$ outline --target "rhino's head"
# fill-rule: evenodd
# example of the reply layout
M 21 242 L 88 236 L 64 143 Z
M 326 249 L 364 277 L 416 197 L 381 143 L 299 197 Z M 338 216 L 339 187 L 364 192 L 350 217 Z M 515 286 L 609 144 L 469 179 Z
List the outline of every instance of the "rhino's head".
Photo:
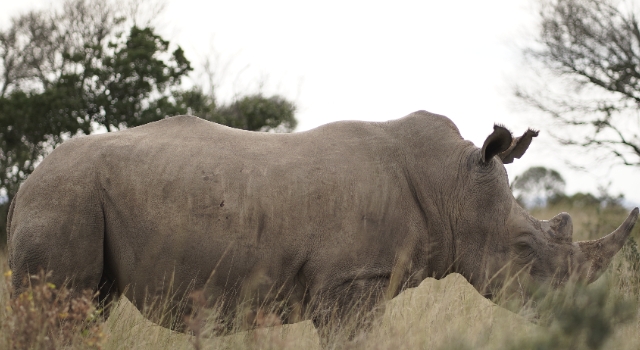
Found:
M 633 209 L 626 220 L 613 232 L 598 240 L 572 242 L 573 228 L 571 217 L 566 213 L 561 213 L 547 221 L 534 218 L 522 209 L 511 194 L 504 165 L 523 155 L 537 132 L 529 129 L 523 136 L 514 139 L 508 130 L 500 126 L 495 126 L 494 131 L 487 139 L 482 148 L 475 148 L 467 154 L 465 161 L 471 175 L 464 189 L 463 211 L 466 215 L 460 215 L 455 246 L 456 254 L 455 270 L 463 274 L 481 294 L 491 298 L 501 291 L 518 289 L 522 291 L 526 285 L 546 285 L 554 287 L 560 286 L 570 279 L 591 283 L 600 276 L 627 239 L 638 217 L 638 208 Z

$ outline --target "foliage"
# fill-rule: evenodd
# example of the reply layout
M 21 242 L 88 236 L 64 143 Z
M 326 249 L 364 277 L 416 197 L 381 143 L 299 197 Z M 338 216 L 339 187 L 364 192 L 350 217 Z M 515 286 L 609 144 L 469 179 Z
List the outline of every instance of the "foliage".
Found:
M 634 6 L 623 7 L 624 3 L 611 0 L 540 0 L 539 31 L 536 44 L 524 50 L 525 55 L 542 76 L 542 83 L 532 88 L 515 87 L 515 95 L 527 104 L 548 115 L 565 127 L 555 135 L 562 143 L 604 150 L 606 154 L 613 155 L 625 165 L 640 166 L 640 121 L 638 117 L 640 98 L 640 27 Z
M 86 66 L 83 74 L 65 74 L 46 88 L 42 93 L 15 91 L 0 100 L 0 130 L 4 130 L 1 136 L 3 153 L 0 180 L 9 193 L 15 193 L 15 186 L 33 171 L 36 161 L 51 148 L 62 142 L 65 135 L 73 135 L 80 132 L 87 134 L 91 131 L 92 123 L 96 122 L 108 128 L 134 126 L 159 119 L 176 110 L 169 105 L 166 96 L 149 101 L 148 96 L 157 89 L 161 89 L 172 81 L 177 81 L 189 68 L 188 61 L 176 71 L 160 61 L 155 60 L 154 56 L 166 50 L 167 43 L 162 41 L 148 29 L 140 29 L 133 27 L 125 44 L 114 46 L 117 50 L 114 56 L 104 58 L 100 68 Z M 185 58 L 176 50 L 174 58 L 181 61 Z M 132 48 L 132 45 L 146 45 L 146 49 Z
M 105 339 L 102 322 L 91 291 L 85 291 L 80 294 L 75 294 L 65 286 L 59 287 L 45 281 L 49 276 L 42 272 L 36 276 L 31 276 L 32 284 L 29 289 L 12 299 L 6 301 L 7 312 L 4 318 L 0 320 L 0 329 L 6 338 L 2 340 L 8 349 L 58 349 L 66 346 L 81 347 L 85 349 L 100 349 Z M 10 289 L 10 272 L 6 272 L 5 276 Z
M 599 194 L 598 196 L 588 193 L 578 192 L 572 195 L 558 194 L 549 200 L 548 204 L 553 206 L 562 205 L 568 206 L 572 208 L 597 207 L 602 208 L 623 209 L 622 201 L 625 197 L 621 194 L 616 196 L 612 195 L 604 188 L 600 188 Z
M 601 205 L 601 200 L 592 194 L 588 193 L 579 192 L 572 195 L 561 194 L 551 199 L 548 203 L 550 205 L 564 205 L 577 208 L 586 207 L 592 207 Z
M 515 177 L 511 186 L 518 201 L 528 206 L 543 206 L 549 201 L 554 201 L 558 197 L 564 195 L 565 181 L 557 171 L 543 167 L 537 166 L 528 169 L 520 175 Z

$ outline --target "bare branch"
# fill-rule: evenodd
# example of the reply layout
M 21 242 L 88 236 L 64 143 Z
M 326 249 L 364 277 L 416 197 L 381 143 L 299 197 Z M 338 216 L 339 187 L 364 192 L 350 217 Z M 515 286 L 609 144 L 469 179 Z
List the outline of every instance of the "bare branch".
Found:
M 557 137 L 563 144 L 606 149 L 624 164 L 638 166 L 640 162 L 630 161 L 630 155 L 640 158 L 639 121 L 631 117 L 639 112 L 640 100 L 640 28 L 636 14 L 621 10 L 609 0 L 541 0 L 539 42 L 541 49 L 525 49 L 524 54 L 540 64 L 562 87 L 562 93 L 550 92 L 548 82 L 534 90 L 517 87 L 513 91 L 517 98 L 563 125 L 581 131 L 576 133 L 570 132 L 571 137 Z

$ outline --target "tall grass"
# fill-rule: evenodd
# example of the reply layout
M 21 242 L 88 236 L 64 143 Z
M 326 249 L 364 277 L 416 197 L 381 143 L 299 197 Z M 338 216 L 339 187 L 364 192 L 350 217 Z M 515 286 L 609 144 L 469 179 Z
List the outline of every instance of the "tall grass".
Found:
M 607 271 L 600 279 L 588 287 L 573 285 L 563 290 L 536 294 L 530 304 L 511 312 L 485 299 L 460 275 L 453 274 L 439 281 L 427 279 L 419 287 L 407 290 L 386 304 L 386 311 L 369 332 L 360 334 L 346 348 L 379 349 L 415 348 L 423 349 L 640 349 L 640 318 L 638 312 L 640 301 L 640 256 L 637 245 L 640 229 L 639 224 L 632 234 L 632 238 L 616 257 Z M 95 321 L 87 320 L 76 330 L 79 335 L 67 335 L 66 346 L 70 348 L 141 349 L 320 349 L 318 336 L 310 321 L 283 326 L 268 314 L 260 315 L 259 322 L 270 327 L 223 336 L 211 336 L 219 331 L 219 325 L 208 319 L 205 313 L 193 315 L 189 320 L 192 335 L 169 331 L 150 322 L 126 299 L 122 298 L 116 303 L 109 319 L 100 325 L 101 337 L 91 344 Z M 625 219 L 627 211 L 616 208 L 587 207 L 570 210 L 563 208 L 544 208 L 534 210 L 532 214 L 539 219 L 549 219 L 562 210 L 570 211 L 574 220 L 574 240 L 593 239 L 612 231 Z M 5 282 L 0 287 L 0 349 L 10 348 L 14 323 L 22 321 L 18 312 L 10 308 L 9 285 Z M 4 255 L 0 259 L 0 271 L 7 272 L 6 259 Z M 33 349 L 48 348 L 46 342 L 34 344 Z

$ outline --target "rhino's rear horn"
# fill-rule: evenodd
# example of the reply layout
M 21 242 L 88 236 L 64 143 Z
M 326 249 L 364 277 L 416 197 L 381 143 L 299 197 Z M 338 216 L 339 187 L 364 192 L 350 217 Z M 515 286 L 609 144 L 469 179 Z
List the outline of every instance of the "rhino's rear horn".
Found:
M 490 161 L 495 156 L 505 151 L 509 148 L 512 143 L 513 138 L 510 131 L 504 127 L 500 125 L 494 125 L 494 131 L 488 136 L 483 145 L 482 150 L 482 161 L 486 163 Z
M 631 212 L 625 221 L 613 232 L 602 238 L 596 240 L 576 242 L 586 259 L 585 263 L 590 266 L 585 266 L 582 270 L 581 277 L 588 283 L 595 281 L 605 270 L 616 253 L 622 248 L 634 226 L 638 217 L 639 210 L 636 206 Z
M 571 243 L 572 239 L 573 227 L 572 220 L 569 214 L 563 212 L 559 214 L 550 220 L 549 219 L 549 224 L 556 238 Z

